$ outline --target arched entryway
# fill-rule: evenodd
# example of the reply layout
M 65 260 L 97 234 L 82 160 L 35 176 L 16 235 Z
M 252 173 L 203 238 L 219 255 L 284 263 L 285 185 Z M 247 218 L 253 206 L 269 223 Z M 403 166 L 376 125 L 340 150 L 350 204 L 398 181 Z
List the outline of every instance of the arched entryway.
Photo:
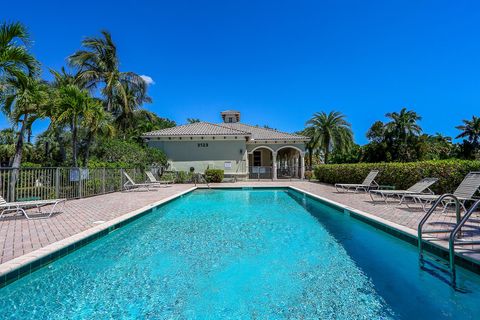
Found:
M 299 179 L 303 178 L 304 172 L 304 153 L 299 149 L 295 147 L 287 146 L 281 148 L 277 150 L 276 159 L 276 179 Z
M 249 179 L 273 179 L 274 177 L 273 171 L 274 157 L 274 151 L 270 148 L 266 146 L 259 146 L 249 152 L 248 157 L 249 171 Z
M 304 151 L 295 146 L 283 146 L 278 148 L 277 146 L 272 147 L 263 145 L 255 148 L 248 152 L 248 165 L 249 179 L 259 180 L 260 179 L 303 179 L 304 175 Z

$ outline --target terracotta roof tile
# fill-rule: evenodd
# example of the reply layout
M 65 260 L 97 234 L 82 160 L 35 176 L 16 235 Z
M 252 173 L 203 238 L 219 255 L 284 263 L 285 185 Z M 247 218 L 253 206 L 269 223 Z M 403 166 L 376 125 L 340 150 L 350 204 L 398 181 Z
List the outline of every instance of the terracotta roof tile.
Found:
M 185 136 L 208 135 L 249 136 L 249 133 L 234 129 L 206 122 L 195 122 L 197 123 L 188 124 L 149 132 L 144 134 L 143 137 L 170 136 Z
M 202 135 L 206 136 L 210 135 L 217 136 L 249 136 L 253 140 L 277 141 L 286 140 L 290 141 L 294 140 L 307 141 L 307 137 L 302 136 L 279 131 L 277 130 L 248 125 L 241 123 L 226 123 L 216 124 L 205 122 L 199 122 L 150 132 L 144 134 L 143 137 L 157 137 L 180 136 L 198 136 Z
M 251 139 L 256 140 L 302 140 L 306 141 L 310 139 L 308 137 L 302 136 L 279 131 L 274 129 L 265 128 L 249 125 L 236 122 L 238 123 L 222 123 L 218 125 L 232 129 L 239 130 L 251 133 L 252 137 Z

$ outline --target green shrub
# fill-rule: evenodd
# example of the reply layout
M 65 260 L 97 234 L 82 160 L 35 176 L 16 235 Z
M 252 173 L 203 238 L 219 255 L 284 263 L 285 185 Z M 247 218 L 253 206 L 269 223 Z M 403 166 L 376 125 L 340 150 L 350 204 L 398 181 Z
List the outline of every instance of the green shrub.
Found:
M 178 183 L 175 173 L 171 172 L 166 172 L 162 174 L 160 178 L 161 181 L 173 181 Z
M 313 177 L 313 171 L 309 170 L 305 171 L 305 180 L 306 178 L 309 182 Z
M 205 170 L 205 179 L 208 181 L 206 182 L 212 183 L 210 182 L 217 183 L 222 182 L 224 177 L 224 170 L 218 169 L 209 169 Z
M 155 148 L 147 147 L 143 150 L 145 150 L 146 156 L 145 158 L 146 164 L 150 165 L 154 164 L 158 166 L 163 166 L 167 164 L 167 158 L 165 154 L 162 150 Z
M 440 194 L 454 191 L 468 172 L 480 170 L 480 161 L 460 160 L 439 160 L 437 161 L 427 161 L 403 163 L 368 163 L 346 164 L 336 164 L 320 165 L 314 168 L 315 178 L 320 182 L 332 184 L 337 183 L 361 183 L 369 172 L 374 169 L 381 170 L 376 180 L 381 185 L 395 186 L 396 189 L 406 189 L 423 178 L 428 177 L 434 177 L 440 180 L 430 188 L 437 193 Z
M 178 183 L 184 183 L 188 181 L 189 177 L 189 173 L 185 171 L 179 171 L 175 173 L 175 182 Z
M 37 163 L 27 162 L 22 162 L 21 165 L 22 168 L 38 168 L 42 167 L 42 165 Z
M 114 169 L 123 168 L 130 168 L 131 166 L 129 163 L 125 162 L 113 162 L 101 161 L 97 159 L 90 159 L 88 162 L 88 168 L 92 169 L 99 168 L 116 168 Z

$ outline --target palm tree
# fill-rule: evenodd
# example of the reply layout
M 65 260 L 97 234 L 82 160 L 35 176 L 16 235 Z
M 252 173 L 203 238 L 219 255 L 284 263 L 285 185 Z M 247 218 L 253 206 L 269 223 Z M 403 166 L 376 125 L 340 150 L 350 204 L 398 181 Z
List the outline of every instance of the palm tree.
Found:
M 111 34 L 107 31 L 101 31 L 103 37 L 96 38 L 94 37 L 89 37 L 82 41 L 82 45 L 85 49 L 76 52 L 68 58 L 71 65 L 80 69 L 79 70 L 78 78 L 82 81 L 90 88 L 97 88 L 102 83 L 101 91 L 106 99 L 106 109 L 110 112 L 116 108 L 115 103 L 116 96 L 120 98 L 123 102 L 121 107 L 126 107 L 129 105 L 127 92 L 124 83 L 128 83 L 134 91 L 146 89 L 146 82 L 138 75 L 132 72 L 121 72 L 119 69 L 119 60 L 117 54 L 117 49 L 112 39 Z
M 452 142 L 452 137 L 443 135 L 442 133 L 437 132 L 433 135 L 428 136 L 430 140 L 431 139 L 433 141 L 444 144 L 451 144 Z
M 54 79 L 52 83 L 53 87 L 57 88 L 68 85 L 75 85 L 82 89 L 86 89 L 87 87 L 85 82 L 83 82 L 78 73 L 74 74 L 71 73 L 66 70 L 63 66 L 60 71 L 55 71 L 57 70 L 50 69 L 50 73 L 53 75 Z
M 151 103 L 151 98 L 147 95 L 146 90 L 146 86 L 133 86 L 127 82 L 122 82 L 122 85 L 126 94 L 126 100 L 119 96 L 115 96 L 115 106 L 120 107 L 116 111 L 116 115 L 115 123 L 117 127 L 123 134 L 123 139 L 127 138 L 126 137 L 126 132 L 134 128 L 135 125 L 134 118 L 140 111 L 140 107 L 145 103 Z
M 79 78 L 78 73 L 74 73 L 68 72 L 63 66 L 60 71 L 49 69 L 54 78 L 50 85 L 53 87 L 51 101 L 57 101 L 60 88 L 70 85 L 76 86 L 81 89 L 86 89 L 86 84 Z M 66 158 L 66 150 L 65 146 L 66 144 L 65 127 L 71 124 L 69 120 L 67 121 L 51 121 L 47 130 L 49 134 L 55 138 L 60 154 L 61 162 L 65 162 Z M 56 119 L 57 107 L 54 102 L 46 108 L 46 116 L 52 119 Z
M 90 156 L 90 149 L 94 139 L 100 135 L 107 137 L 113 137 L 115 134 L 115 129 L 112 123 L 112 116 L 104 110 L 100 101 L 96 100 L 96 103 L 93 103 L 84 115 L 84 119 L 82 124 L 87 130 L 85 141 L 85 150 L 84 154 L 83 163 L 85 167 L 88 165 L 88 161 Z
M 385 127 L 388 132 L 402 140 L 406 144 L 409 137 L 419 135 L 422 131 L 421 127 L 416 122 L 422 119 L 417 113 L 411 110 L 407 110 L 406 108 L 402 108 L 400 112 L 387 113 L 385 116 L 391 120 L 390 122 L 386 123 Z
M 38 135 L 37 136 L 35 140 L 35 147 L 38 151 L 43 149 L 43 154 L 44 160 L 45 160 L 49 159 L 54 149 L 59 149 L 59 146 L 54 134 L 51 130 L 48 129 Z
M 131 121 L 131 127 L 127 133 L 130 139 L 139 143 L 143 143 L 143 139 L 141 137 L 143 133 L 172 127 L 176 126 L 175 122 L 169 119 L 161 118 L 153 112 L 143 109 L 139 109 L 134 112 Z
M 12 167 L 19 168 L 21 163 L 24 143 L 25 134 L 30 130 L 33 123 L 36 119 L 44 116 L 44 108 L 47 103 L 49 94 L 49 88 L 46 83 L 33 77 L 28 76 L 22 73 L 17 73 L 17 77 L 10 77 L 5 80 L 5 85 L 6 89 L 0 96 L 0 105 L 4 112 L 11 120 L 14 124 L 19 124 L 20 128 L 16 142 L 14 159 L 13 157 Z
M 15 153 L 15 142 L 17 134 L 13 128 L 7 128 L 0 131 L 0 166 L 4 165 L 7 166 L 10 164 L 12 158 Z
M 202 121 L 198 118 L 187 118 L 187 123 L 189 124 L 198 123 Z
M 345 115 L 336 111 L 331 111 L 330 113 L 320 112 L 315 113 L 311 119 L 306 123 L 307 127 L 307 130 L 313 130 L 315 139 L 317 139 L 319 148 L 322 149 L 324 157 L 324 163 L 328 163 L 328 158 L 331 151 L 335 148 L 340 151 L 345 151 L 349 149 L 353 143 L 353 134 L 350 123 L 345 120 Z
M 472 120 L 461 120 L 463 121 L 463 125 L 458 126 L 455 128 L 462 131 L 456 138 L 456 139 L 461 138 L 467 138 L 468 141 L 472 143 L 472 144 L 476 149 L 479 145 L 480 139 L 480 118 L 475 116 L 472 116 Z
M 31 76 L 39 70 L 39 64 L 32 55 L 28 52 L 27 47 L 29 44 L 29 36 L 25 27 L 21 24 L 17 22 L 12 23 L 3 23 L 0 27 L 0 76 L 7 77 L 15 77 L 20 73 L 25 73 Z
M 312 167 L 313 163 L 313 154 L 318 150 L 319 146 L 319 139 L 318 135 L 315 134 L 315 128 L 311 126 L 306 128 L 301 132 L 298 134 L 303 135 L 310 138 L 310 139 L 305 145 L 306 148 L 308 153 L 309 166 Z
M 88 113 L 90 109 L 95 107 L 95 105 L 99 103 L 89 95 L 88 91 L 80 89 L 79 87 L 70 84 L 59 88 L 58 96 L 55 103 L 57 110 L 51 121 L 58 123 L 63 123 L 68 122 L 70 126 L 72 134 L 72 162 L 74 167 L 78 167 L 78 131 L 81 117 Z

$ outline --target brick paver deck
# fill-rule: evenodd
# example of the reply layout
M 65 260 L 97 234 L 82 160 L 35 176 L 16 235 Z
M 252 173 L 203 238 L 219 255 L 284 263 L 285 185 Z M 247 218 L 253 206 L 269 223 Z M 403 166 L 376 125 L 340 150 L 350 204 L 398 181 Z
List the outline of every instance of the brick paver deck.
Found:
M 81 232 L 99 224 L 100 221 L 108 221 L 125 214 L 189 189 L 193 186 L 184 184 L 163 188 L 157 188 L 153 191 L 147 192 L 119 192 L 87 198 L 67 201 L 64 212 L 53 216 L 47 219 L 35 220 L 28 220 L 22 215 L 10 215 L 0 219 L 0 245 L 1 251 L 0 264 L 38 249 Z
M 166 188 L 160 188 L 155 191 L 147 192 L 120 192 L 82 199 L 67 201 L 64 212 L 48 219 L 40 220 L 27 220 L 23 215 L 9 216 L 0 220 L 0 264 L 71 236 L 93 227 L 104 221 L 108 221 L 161 200 L 189 189 L 193 185 L 176 185 Z M 369 196 L 365 194 L 337 193 L 332 186 L 317 183 L 297 181 L 259 182 L 252 181 L 226 184 L 218 184 L 223 187 L 228 186 L 238 187 L 245 186 L 293 186 L 311 193 L 368 213 L 407 228 L 416 233 L 417 225 L 425 213 L 418 207 L 409 209 L 405 206 L 391 205 L 380 203 L 373 204 Z M 442 213 L 440 211 L 433 216 L 429 227 L 442 228 L 451 228 L 455 222 L 454 212 Z M 480 240 L 480 215 L 476 214 L 471 219 L 466 229 L 469 239 L 475 238 Z M 465 247 L 470 256 L 480 260 L 480 246 L 471 246 Z

